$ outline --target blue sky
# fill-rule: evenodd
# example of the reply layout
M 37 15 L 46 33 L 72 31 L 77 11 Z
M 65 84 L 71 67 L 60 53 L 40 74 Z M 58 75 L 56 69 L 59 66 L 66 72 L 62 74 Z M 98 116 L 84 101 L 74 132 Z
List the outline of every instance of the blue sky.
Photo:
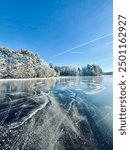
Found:
M 13 49 L 18 50 L 22 48 L 28 49 L 34 52 L 39 54 L 42 59 L 49 63 L 53 63 L 55 65 L 67 65 L 79 67 L 87 65 L 88 63 L 93 64 L 97 64 L 101 66 L 104 71 L 112 71 L 112 7 L 112 0 L 11 0 L 2 0 L 0 3 L 1 6 L 0 11 L 0 44 Z

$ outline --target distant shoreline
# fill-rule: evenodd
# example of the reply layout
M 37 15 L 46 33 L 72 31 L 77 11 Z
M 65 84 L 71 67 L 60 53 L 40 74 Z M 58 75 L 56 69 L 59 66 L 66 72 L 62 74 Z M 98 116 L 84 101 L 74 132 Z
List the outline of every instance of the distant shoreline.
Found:
M 61 79 L 70 78 L 74 78 L 87 77 L 96 77 L 109 76 L 107 75 L 103 75 L 101 76 L 65 76 L 53 77 L 39 78 L 19 78 L 15 79 L 13 78 L 9 79 L 9 78 L 4 79 L 0 79 L 0 81 L 20 81 L 25 80 L 23 81 L 30 80 L 44 80 L 57 79 Z M 113 76 L 112 74 L 111 76 Z

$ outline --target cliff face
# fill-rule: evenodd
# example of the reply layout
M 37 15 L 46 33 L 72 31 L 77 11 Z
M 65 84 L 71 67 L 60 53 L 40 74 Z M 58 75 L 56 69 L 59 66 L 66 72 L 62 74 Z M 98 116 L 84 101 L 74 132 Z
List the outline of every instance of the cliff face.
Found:
M 25 50 L 13 51 L 7 48 L 0 48 L 0 78 L 33 78 L 40 77 L 38 78 L 49 77 L 56 76 L 56 73 L 54 69 L 52 68 L 50 68 L 50 66 L 41 60 L 37 54 L 33 54 L 31 51 Z

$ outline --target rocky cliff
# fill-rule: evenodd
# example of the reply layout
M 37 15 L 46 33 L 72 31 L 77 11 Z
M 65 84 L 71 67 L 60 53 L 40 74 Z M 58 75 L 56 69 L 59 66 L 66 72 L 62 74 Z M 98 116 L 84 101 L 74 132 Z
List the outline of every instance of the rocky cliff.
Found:
M 49 77 L 56 76 L 56 73 L 54 69 L 52 68 L 46 63 L 41 60 L 37 54 L 33 54 L 31 51 L 20 49 L 22 50 L 16 51 L 12 51 L 12 50 L 8 48 L 2 48 L 4 47 L 0 48 L 0 78 L 33 78 L 40 77 L 38 78 Z

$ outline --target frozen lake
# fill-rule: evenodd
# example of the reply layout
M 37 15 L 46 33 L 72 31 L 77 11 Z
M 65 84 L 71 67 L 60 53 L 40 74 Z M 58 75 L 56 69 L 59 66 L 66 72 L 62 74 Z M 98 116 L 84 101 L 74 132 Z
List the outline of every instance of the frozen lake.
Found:
M 113 93 L 112 76 L 103 76 L 101 77 L 72 77 L 48 79 L 28 80 L 21 80 L 17 81 L 9 80 L 1 80 L 0 83 L 0 150 L 112 150 L 113 140 L 112 118 L 113 108 L 112 104 L 113 102 L 112 97 Z

